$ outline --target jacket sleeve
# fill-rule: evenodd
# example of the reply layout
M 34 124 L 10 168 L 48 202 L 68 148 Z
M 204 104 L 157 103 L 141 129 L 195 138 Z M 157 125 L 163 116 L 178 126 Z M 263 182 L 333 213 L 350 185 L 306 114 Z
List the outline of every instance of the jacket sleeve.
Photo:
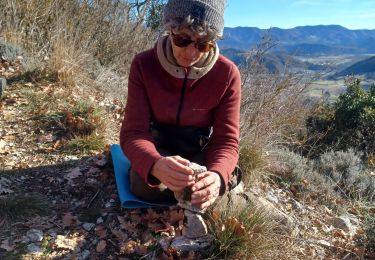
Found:
M 239 131 L 240 118 L 241 84 L 240 73 L 237 67 L 233 63 L 228 77 L 227 88 L 219 104 L 214 111 L 213 133 L 209 143 L 207 154 L 207 164 L 208 170 L 218 172 L 222 177 L 226 188 L 236 165 L 238 161 Z
M 131 65 L 128 82 L 128 92 L 127 101 L 125 109 L 125 114 L 120 133 L 120 144 L 123 151 L 130 161 L 133 169 L 136 172 L 148 183 L 148 175 L 153 165 L 161 156 L 156 149 L 149 128 L 150 130 L 151 109 L 141 71 L 141 66 L 139 58 L 136 57 L 133 61 Z

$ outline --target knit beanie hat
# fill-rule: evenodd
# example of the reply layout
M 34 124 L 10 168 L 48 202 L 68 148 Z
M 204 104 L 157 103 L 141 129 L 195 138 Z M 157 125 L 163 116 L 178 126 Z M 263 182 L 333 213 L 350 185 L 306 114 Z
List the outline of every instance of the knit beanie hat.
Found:
M 224 18 L 225 0 L 169 0 L 165 7 L 164 12 L 164 22 L 168 22 L 177 18 L 184 19 L 190 15 L 195 22 L 199 24 L 206 22 L 215 30 L 220 34 L 224 33 L 223 32 L 224 26 Z

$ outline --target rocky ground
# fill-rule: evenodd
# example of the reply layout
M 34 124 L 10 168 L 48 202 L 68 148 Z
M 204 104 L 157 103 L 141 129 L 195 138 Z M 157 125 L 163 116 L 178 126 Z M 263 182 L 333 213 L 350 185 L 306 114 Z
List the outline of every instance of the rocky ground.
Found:
M 18 214 L 9 214 L 0 210 L 0 259 L 202 259 L 202 254 L 191 252 L 182 253 L 170 246 L 171 239 L 183 233 L 183 210 L 176 206 L 170 208 L 129 210 L 120 208 L 109 151 L 92 151 L 82 154 L 71 154 L 61 151 L 59 141 L 53 134 L 37 126 L 35 119 L 35 108 L 30 110 L 30 100 L 25 93 L 31 89 L 52 94 L 62 87 L 57 83 L 39 83 L 17 79 L 10 82 L 0 99 L 0 200 L 10 203 L 17 202 L 11 209 Z M 315 202 L 314 197 L 302 200 L 291 191 L 280 188 L 277 184 L 270 181 L 261 184 L 247 192 L 248 199 L 264 207 L 265 211 L 278 221 L 282 248 L 271 254 L 281 259 L 375 259 L 374 252 L 368 252 L 361 241 L 365 239 L 362 223 L 355 209 L 339 213 Z M 116 109 L 109 109 L 106 118 L 118 127 L 121 119 Z M 2 67 L 2 76 L 9 79 L 17 73 L 17 68 Z M 108 107 L 116 106 L 116 102 L 109 102 Z M 336 200 L 337 205 L 346 202 Z

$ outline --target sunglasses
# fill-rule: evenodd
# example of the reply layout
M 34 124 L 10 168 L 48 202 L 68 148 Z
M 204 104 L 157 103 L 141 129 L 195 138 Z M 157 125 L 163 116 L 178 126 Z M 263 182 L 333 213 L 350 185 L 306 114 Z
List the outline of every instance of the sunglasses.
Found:
M 175 34 L 172 31 L 172 34 L 171 34 L 173 42 L 176 46 L 181 48 L 186 47 L 193 43 L 194 43 L 194 47 L 200 52 L 207 52 L 211 50 L 214 46 L 213 42 L 211 41 L 194 41 L 190 39 L 192 38 L 185 37 L 181 35 Z

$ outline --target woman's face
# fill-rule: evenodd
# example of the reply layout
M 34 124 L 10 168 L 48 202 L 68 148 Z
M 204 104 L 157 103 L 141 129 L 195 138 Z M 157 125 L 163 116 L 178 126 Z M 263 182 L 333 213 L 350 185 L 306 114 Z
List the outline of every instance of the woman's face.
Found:
M 204 53 L 199 51 L 195 46 L 195 43 L 201 41 L 202 39 L 195 33 L 188 29 L 183 29 L 177 33 L 176 34 L 180 37 L 182 37 L 190 40 L 194 42 L 185 47 L 177 47 L 171 35 L 171 41 L 172 49 L 174 57 L 179 65 L 183 67 L 190 67 L 197 63 L 203 55 Z

